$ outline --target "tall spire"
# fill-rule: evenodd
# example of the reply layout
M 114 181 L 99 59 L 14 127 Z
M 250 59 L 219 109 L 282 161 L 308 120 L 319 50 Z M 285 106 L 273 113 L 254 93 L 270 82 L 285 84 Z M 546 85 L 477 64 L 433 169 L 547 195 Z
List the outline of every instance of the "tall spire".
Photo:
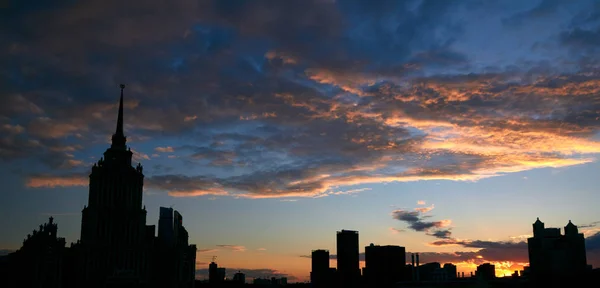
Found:
M 113 134 L 112 139 L 112 143 L 111 147 L 114 148 L 120 148 L 125 149 L 126 137 L 124 136 L 123 127 L 123 91 L 126 85 L 122 84 L 120 86 L 121 90 L 119 106 L 118 112 L 118 116 L 116 130 L 115 134 Z

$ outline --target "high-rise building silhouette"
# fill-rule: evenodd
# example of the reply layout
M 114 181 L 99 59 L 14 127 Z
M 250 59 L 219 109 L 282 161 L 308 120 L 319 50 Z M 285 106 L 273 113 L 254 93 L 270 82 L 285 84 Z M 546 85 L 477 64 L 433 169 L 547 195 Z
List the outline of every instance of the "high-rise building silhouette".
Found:
M 159 221 L 161 230 L 157 242 L 155 235 L 155 225 L 146 225 L 146 209 L 142 205 L 144 175 L 141 163 L 135 167 L 131 166 L 133 153 L 126 145 L 126 138 L 124 134 L 123 95 L 124 85 L 121 85 L 116 131 L 112 136 L 111 146 L 104 152 L 104 157 L 94 164 L 90 175 L 88 202 L 82 210 L 81 239 L 65 248 L 65 239 L 57 237 L 57 226 L 51 217 L 48 224 L 40 225 L 40 231 L 34 230 L 33 235 L 28 235 L 20 250 L 9 255 L 7 265 L 16 273 L 9 273 L 1 287 L 195 287 L 195 273 L 196 246 L 188 243 L 189 235 L 183 225 L 183 218 L 180 213 L 169 208 L 161 208 Z M 0 263 L 7 263 L 4 257 Z
M 149 282 L 150 274 L 149 252 L 152 248 L 152 239 L 146 238 L 146 218 L 147 212 L 142 205 L 143 181 L 144 177 L 140 163 L 135 167 L 131 166 L 133 153 L 127 147 L 123 127 L 123 93 L 124 85 L 121 85 L 121 93 L 118 112 L 116 130 L 112 137 L 112 144 L 104 153 L 104 157 L 94 164 L 90 175 L 88 205 L 82 210 L 81 247 L 83 259 L 81 275 L 86 286 L 91 287 L 98 285 L 103 285 L 112 277 L 125 277 L 132 278 L 141 284 Z
M 112 136 L 111 146 L 104 152 L 104 157 L 94 164 L 90 176 L 88 203 L 83 210 L 80 242 L 73 246 L 77 270 L 80 279 L 73 282 L 86 287 L 117 287 L 125 285 L 129 287 L 143 286 L 178 287 L 194 287 L 196 246 L 188 243 L 189 236 L 183 225 L 183 218 L 180 213 L 170 208 L 161 207 L 160 211 L 158 241 L 155 241 L 155 225 L 146 225 L 147 212 L 142 203 L 144 174 L 142 164 L 132 165 L 132 150 L 127 147 L 124 132 L 123 97 L 124 85 L 121 85 L 116 131 Z
M 154 257 L 154 275 L 153 280 L 158 287 L 192 287 L 195 279 L 195 260 L 196 246 L 188 243 L 189 236 L 187 231 L 183 225 L 183 218 L 179 212 L 175 211 L 171 208 L 160 207 L 159 234 L 153 251 Z
M 392 287 L 394 283 L 401 281 L 405 274 L 406 264 L 405 262 L 406 256 L 405 248 L 400 246 L 390 245 L 382 246 L 371 244 L 365 247 L 365 266 L 363 275 L 367 286 L 372 287 Z
M 358 231 L 342 230 L 337 232 L 336 236 L 337 260 L 337 271 L 339 280 L 342 287 L 353 287 L 359 284 L 361 275 L 360 271 L 359 256 L 359 236 Z
M 584 273 L 587 268 L 587 264 L 584 235 L 578 232 L 578 228 L 570 221 L 564 228 L 565 234 L 561 235 L 560 228 L 545 228 L 545 224 L 538 219 L 533 224 L 533 237 L 528 238 L 528 246 L 530 269 L 532 276 L 538 278 L 561 277 L 569 277 Z
M 159 209 L 158 236 L 158 240 L 161 244 L 165 245 L 170 246 L 174 245 L 174 229 L 173 208 L 161 207 Z
M 310 275 L 311 281 L 311 287 L 330 287 L 335 283 L 333 282 L 335 273 L 335 269 L 331 269 L 329 265 L 330 259 L 330 255 L 328 250 L 318 249 L 320 250 L 313 250 L 311 254 L 311 271 Z

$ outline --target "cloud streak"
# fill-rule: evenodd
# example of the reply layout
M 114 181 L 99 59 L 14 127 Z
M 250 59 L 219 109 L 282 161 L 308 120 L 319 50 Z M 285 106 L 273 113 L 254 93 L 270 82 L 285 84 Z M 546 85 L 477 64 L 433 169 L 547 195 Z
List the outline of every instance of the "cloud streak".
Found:
M 448 239 L 452 236 L 451 228 L 447 228 L 452 222 L 448 219 L 436 221 L 426 221 L 432 216 L 424 215 L 434 209 L 434 205 L 427 207 L 417 207 L 412 211 L 399 209 L 392 211 L 392 218 L 408 224 L 409 229 L 420 232 L 424 232 L 428 235 L 443 239 Z M 393 230 L 398 232 L 401 230 L 395 229 Z
M 246 247 L 245 246 L 237 245 L 219 244 L 221 245 L 216 245 L 217 247 L 232 251 L 237 252 L 242 252 L 246 251 Z
M 49 175 L 33 175 L 28 178 L 25 185 L 30 188 L 55 188 L 60 187 L 83 186 L 87 186 L 89 183 L 89 179 L 83 175 L 61 175 L 57 176 Z

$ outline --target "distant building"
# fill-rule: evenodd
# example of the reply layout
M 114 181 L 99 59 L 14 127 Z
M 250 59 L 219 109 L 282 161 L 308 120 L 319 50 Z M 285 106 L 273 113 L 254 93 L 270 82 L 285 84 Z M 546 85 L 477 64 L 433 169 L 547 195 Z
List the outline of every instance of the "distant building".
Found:
M 283 277 L 279 278 L 275 277 L 271 277 L 271 285 L 279 286 L 283 286 L 287 285 L 287 277 Z
M 256 278 L 254 279 L 253 280 L 253 284 L 256 285 L 265 286 L 270 285 L 272 284 L 271 279 L 260 278 Z
M 446 278 L 449 280 L 453 280 L 457 278 L 458 277 L 456 265 L 449 263 L 445 263 L 447 264 L 444 264 L 442 269 L 443 269 L 446 275 Z
M 528 246 L 530 269 L 531 276 L 535 278 L 562 277 L 568 277 L 578 275 L 584 273 L 587 269 L 587 264 L 584 235 L 578 232 L 577 227 L 570 221 L 564 228 L 565 234 L 561 235 L 560 228 L 545 228 L 544 223 L 538 219 L 533 224 L 533 237 L 528 238 Z
M 275 287 L 282 286 L 286 286 L 287 284 L 287 277 L 275 278 L 277 277 L 271 277 L 270 279 L 268 278 L 257 278 L 253 279 L 253 284 L 259 286 Z
M 335 270 L 331 270 L 329 265 L 330 259 L 330 255 L 328 250 L 322 250 L 312 250 L 311 257 L 311 271 L 310 275 L 311 281 L 311 287 L 317 288 L 320 287 L 331 287 L 334 283 L 334 274 Z
M 246 278 L 245 274 L 240 271 L 236 272 L 238 273 L 235 273 L 232 281 L 237 283 L 240 284 L 245 284 L 246 282 Z
M 479 265 L 476 270 L 475 276 L 479 279 L 487 280 L 491 280 L 496 278 L 495 273 L 495 265 L 493 265 L 489 263 L 486 263 Z
M 8 260 L 11 279 L 9 279 L 7 287 L 43 287 L 56 288 L 63 287 L 63 257 L 65 249 L 65 239 L 57 237 L 57 224 L 53 222 L 53 218 L 50 217 L 48 223 L 39 226 L 39 230 L 33 230 L 32 234 L 27 235 L 27 238 L 23 242 L 23 246 L 15 252 L 8 255 Z M 7 284 L 7 279 L 2 279 L 2 283 Z
M 359 236 L 358 231 L 342 230 L 337 232 L 336 238 L 337 258 L 337 269 L 339 284 L 344 287 L 353 287 L 359 284 L 361 275 L 359 261 Z
M 217 263 L 213 261 L 209 265 L 209 283 L 213 284 L 214 285 L 222 283 L 225 281 L 226 272 L 226 268 L 219 268 Z
M 183 218 L 179 212 L 175 211 L 171 208 L 160 207 L 159 230 L 158 241 L 155 242 L 154 257 L 154 281 L 157 286 L 168 287 L 191 287 L 195 280 L 195 269 L 196 249 L 196 245 L 189 245 L 188 239 L 189 237 L 187 230 L 183 227 Z
M 174 228 L 173 209 L 165 207 L 160 207 L 159 215 L 158 230 L 158 241 L 163 245 L 170 246 L 174 246 Z
M 417 281 L 435 281 L 433 280 L 441 281 L 440 277 L 443 277 L 440 273 L 442 270 L 440 263 L 436 262 L 430 262 L 428 263 L 422 264 L 418 266 L 416 271 L 417 277 Z
M 528 278 L 530 277 L 531 273 L 531 271 L 530 266 L 524 266 L 522 271 L 521 269 L 520 273 L 521 277 Z
M 390 287 L 395 283 L 401 281 L 403 277 L 406 264 L 405 248 L 400 246 L 386 245 L 388 246 L 380 246 L 372 244 L 365 247 L 365 266 L 363 275 L 367 286 L 370 287 Z

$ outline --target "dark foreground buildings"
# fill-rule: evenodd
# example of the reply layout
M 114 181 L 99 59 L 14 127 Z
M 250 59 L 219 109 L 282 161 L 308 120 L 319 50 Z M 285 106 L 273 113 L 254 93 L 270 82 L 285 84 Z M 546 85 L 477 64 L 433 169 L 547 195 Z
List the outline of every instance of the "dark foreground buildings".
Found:
M 121 92 L 116 129 L 111 145 L 104 153 L 104 157 L 94 164 L 90 175 L 88 203 L 82 210 L 81 239 L 66 249 L 64 238 L 57 238 L 57 227 L 52 218 L 26 238 L 21 249 L 8 256 L 10 269 L 13 273 L 8 274 L 9 287 L 193 287 L 195 278 L 195 268 L 196 246 L 188 244 L 188 233 L 183 226 L 181 214 L 169 208 L 160 208 L 159 234 L 156 238 L 155 225 L 146 225 L 147 210 L 142 205 L 144 175 L 142 165 L 132 166 L 132 152 L 126 145 L 126 139 L 123 129 L 123 85 L 121 85 Z
M 441 264 L 437 262 L 431 262 L 420 264 L 419 253 L 412 254 L 407 264 L 405 247 L 390 245 L 382 246 L 371 244 L 365 247 L 365 266 L 360 275 L 359 264 L 359 244 L 357 231 L 342 230 L 337 232 L 337 269 L 329 266 L 329 250 L 313 250 L 311 256 L 312 265 L 310 286 L 314 288 L 327 287 L 362 287 L 366 288 L 419 287 L 563 287 L 598 287 L 600 282 L 600 269 L 587 266 L 585 242 L 584 236 L 571 221 L 565 226 L 563 236 L 560 228 L 545 228 L 543 223 L 538 219 L 533 225 L 533 236 L 527 240 L 530 266 L 521 271 L 515 271 L 511 276 L 497 277 L 495 264 L 483 263 L 467 275 L 463 272 L 459 273 L 456 266 L 451 263 Z
M 311 254 L 311 267 L 310 278 L 311 286 L 315 288 L 322 288 L 333 287 L 336 283 L 335 278 L 336 269 L 331 267 L 330 266 L 330 254 L 328 250 L 318 249 L 320 250 L 313 250 Z
M 364 281 L 372 287 L 390 287 L 397 282 L 401 281 L 406 274 L 405 247 L 390 245 L 382 246 L 371 244 L 365 248 L 365 267 L 363 270 Z
M 530 266 L 530 272 L 533 277 L 539 279 L 574 277 L 579 276 L 587 272 L 588 268 L 586 257 L 585 240 L 583 234 L 578 232 L 578 228 L 570 221 L 564 228 L 564 235 L 561 235 L 560 228 L 545 228 L 545 225 L 538 218 L 533 225 L 533 237 L 528 238 L 528 247 Z
M 359 236 L 358 231 L 346 230 L 337 231 L 336 240 L 337 256 L 337 267 L 338 283 L 345 287 L 357 287 L 360 281 L 361 275 L 359 260 Z

